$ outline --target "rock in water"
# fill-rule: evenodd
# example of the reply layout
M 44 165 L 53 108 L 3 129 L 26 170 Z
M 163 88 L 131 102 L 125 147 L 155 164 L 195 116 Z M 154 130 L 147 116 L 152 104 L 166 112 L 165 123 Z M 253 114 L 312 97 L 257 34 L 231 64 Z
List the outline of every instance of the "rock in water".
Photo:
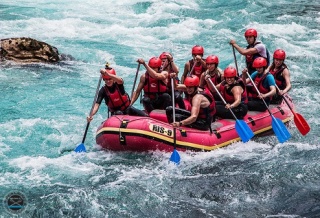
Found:
M 58 49 L 46 43 L 30 38 L 20 37 L 22 38 L 13 38 L 1 39 L 0 50 L 0 61 L 10 60 L 19 63 L 57 63 L 60 59 Z

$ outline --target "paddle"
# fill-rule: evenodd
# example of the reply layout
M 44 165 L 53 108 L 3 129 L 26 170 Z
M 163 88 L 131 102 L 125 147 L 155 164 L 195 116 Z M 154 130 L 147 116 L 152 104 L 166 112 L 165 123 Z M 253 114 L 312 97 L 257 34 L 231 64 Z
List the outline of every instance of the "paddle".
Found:
M 191 76 L 191 74 L 195 67 L 197 62 L 194 60 L 194 63 L 191 69 L 187 75 L 187 76 Z
M 267 104 L 263 98 L 261 98 L 261 99 L 265 105 L 272 119 L 272 127 L 280 143 L 282 143 L 288 140 L 291 136 L 289 132 L 282 121 L 278 118 L 275 118 L 271 112 Z M 248 72 L 246 72 L 248 76 L 248 77 L 253 85 L 259 96 L 260 95 L 261 95 L 260 91 L 259 91 L 251 77 Z
M 172 155 L 171 153 L 170 161 L 173 162 L 178 165 L 180 162 L 180 156 L 176 149 L 176 127 L 173 128 L 173 132 L 174 148 Z M 174 92 L 174 80 L 175 79 L 171 78 L 172 95 L 172 99 L 173 115 L 173 122 L 175 122 L 175 100 L 174 95 L 175 97 Z
M 86 152 L 86 148 L 85 147 L 84 142 L 86 138 L 87 133 L 90 123 L 91 122 L 87 122 L 86 128 L 85 130 L 81 144 L 78 145 L 74 150 L 74 151 L 79 153 L 80 152 Z M 92 112 L 96 101 L 97 96 L 99 91 L 102 78 L 101 74 L 100 76 L 96 90 L 95 96 L 93 101 L 91 109 L 89 114 L 90 116 Z
M 310 130 L 310 127 L 306 120 L 298 113 L 297 113 L 293 110 L 285 96 L 282 95 L 283 98 L 285 102 L 286 103 L 293 114 L 294 116 L 294 122 L 296 126 L 302 135 L 306 135 Z M 279 93 L 280 91 L 279 86 L 275 85 L 278 91 Z
M 247 123 L 242 120 L 238 120 L 236 116 L 230 107 L 229 110 L 236 121 L 235 128 L 238 134 L 243 142 L 248 142 L 254 135 L 253 131 L 251 130 L 247 124 Z M 223 97 L 217 89 L 215 85 L 213 83 L 211 79 L 208 79 L 209 82 L 213 87 L 218 94 L 221 99 L 226 106 L 227 103 Z
M 235 64 L 237 73 L 237 76 L 239 76 L 239 74 L 237 62 L 235 51 L 235 49 L 232 45 L 234 59 Z
M 136 73 L 133 85 L 131 94 L 131 98 L 132 100 L 133 93 L 135 88 L 136 82 L 140 67 L 140 62 L 137 67 Z

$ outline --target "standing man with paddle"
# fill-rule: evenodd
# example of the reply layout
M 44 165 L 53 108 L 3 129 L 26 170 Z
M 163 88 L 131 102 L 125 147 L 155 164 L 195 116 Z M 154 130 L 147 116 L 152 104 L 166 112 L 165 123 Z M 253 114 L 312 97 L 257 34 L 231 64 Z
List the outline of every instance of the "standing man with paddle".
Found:
M 242 55 L 246 56 L 246 61 L 247 69 L 250 75 L 255 71 L 254 67 L 253 66 L 253 62 L 256 58 L 261 57 L 265 58 L 267 61 L 267 66 L 268 66 L 270 62 L 269 53 L 265 45 L 261 42 L 257 40 L 257 38 L 258 34 L 256 30 L 252 28 L 245 30 L 244 36 L 248 44 L 246 48 L 243 48 L 238 45 L 235 40 L 231 40 L 229 43 Z M 243 75 L 246 76 L 246 74 Z

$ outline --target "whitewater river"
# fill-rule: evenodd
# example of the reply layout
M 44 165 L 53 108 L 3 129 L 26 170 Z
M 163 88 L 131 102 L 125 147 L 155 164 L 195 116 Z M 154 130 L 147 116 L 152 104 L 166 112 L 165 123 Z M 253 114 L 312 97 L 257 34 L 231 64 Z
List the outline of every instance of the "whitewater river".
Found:
M 320 23 L 320 11 L 319 2 L 315 0 L 269 0 L 212 0 L 169 1 L 163 0 L 110 0 L 106 1 L 18 0 L 14 1 L 2 0 L 0 4 L 0 38 L 19 37 L 31 37 L 57 47 L 59 52 L 74 58 L 56 65 L 43 64 L 30 66 L 24 66 L 8 63 L 0 65 L 0 200 L 0 217 L 14 217 L 14 209 L 8 209 L 8 196 L 16 194 L 24 207 L 18 217 L 207 217 L 320 217 L 320 211 L 319 119 Z M 126 90 L 131 93 L 138 58 L 148 59 L 165 51 L 171 52 L 182 73 L 185 62 L 191 58 L 191 48 L 198 43 L 205 48 L 205 56 L 212 54 L 218 55 L 220 59 L 219 67 L 223 69 L 229 65 L 235 66 L 232 51 L 228 42 L 234 38 L 241 47 L 246 46 L 244 32 L 249 26 L 257 29 L 260 40 L 266 44 L 271 53 L 279 47 L 287 52 L 286 62 L 291 72 L 292 88 L 290 92 L 298 111 L 312 127 L 306 138 L 302 136 L 292 122 L 288 128 L 293 137 L 287 142 L 280 145 L 275 136 L 254 139 L 246 143 L 238 142 L 227 147 L 206 153 L 180 152 L 181 163 L 178 167 L 169 163 L 170 153 L 157 152 L 137 153 L 120 153 L 101 150 L 95 142 L 95 133 L 98 126 L 106 117 L 107 108 L 103 105 L 91 123 L 85 142 L 87 153 L 77 154 L 71 151 L 81 142 L 86 124 L 86 117 L 90 110 L 99 77 L 99 71 L 107 60 L 124 79 Z M 237 52 L 238 65 L 241 70 L 245 66 L 243 57 Z M 138 100 L 134 106 L 141 108 Z M 141 66 L 140 75 L 144 72 Z

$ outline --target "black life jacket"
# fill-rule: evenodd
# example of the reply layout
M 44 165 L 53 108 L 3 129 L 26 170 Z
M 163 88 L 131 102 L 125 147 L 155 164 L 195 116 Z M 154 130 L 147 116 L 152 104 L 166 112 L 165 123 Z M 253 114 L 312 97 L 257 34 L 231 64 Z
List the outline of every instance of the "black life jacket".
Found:
M 246 55 L 246 63 L 249 74 L 251 75 L 256 69 L 252 67 L 253 62 L 256 58 L 261 57 L 266 58 L 262 56 L 258 53 L 256 53 L 252 55 Z M 267 66 L 269 66 L 270 62 L 270 55 L 268 50 L 265 45 L 267 58 Z M 249 45 L 245 48 L 249 49 L 250 48 L 254 48 L 256 44 L 261 44 L 261 42 L 257 42 L 252 45 Z
M 280 67 L 281 68 L 276 71 L 274 69 L 270 69 L 270 71 L 269 72 L 274 76 L 275 80 L 275 81 L 277 85 L 281 90 L 285 89 L 287 85 L 285 80 L 282 74 L 282 72 L 288 67 L 284 64 Z

